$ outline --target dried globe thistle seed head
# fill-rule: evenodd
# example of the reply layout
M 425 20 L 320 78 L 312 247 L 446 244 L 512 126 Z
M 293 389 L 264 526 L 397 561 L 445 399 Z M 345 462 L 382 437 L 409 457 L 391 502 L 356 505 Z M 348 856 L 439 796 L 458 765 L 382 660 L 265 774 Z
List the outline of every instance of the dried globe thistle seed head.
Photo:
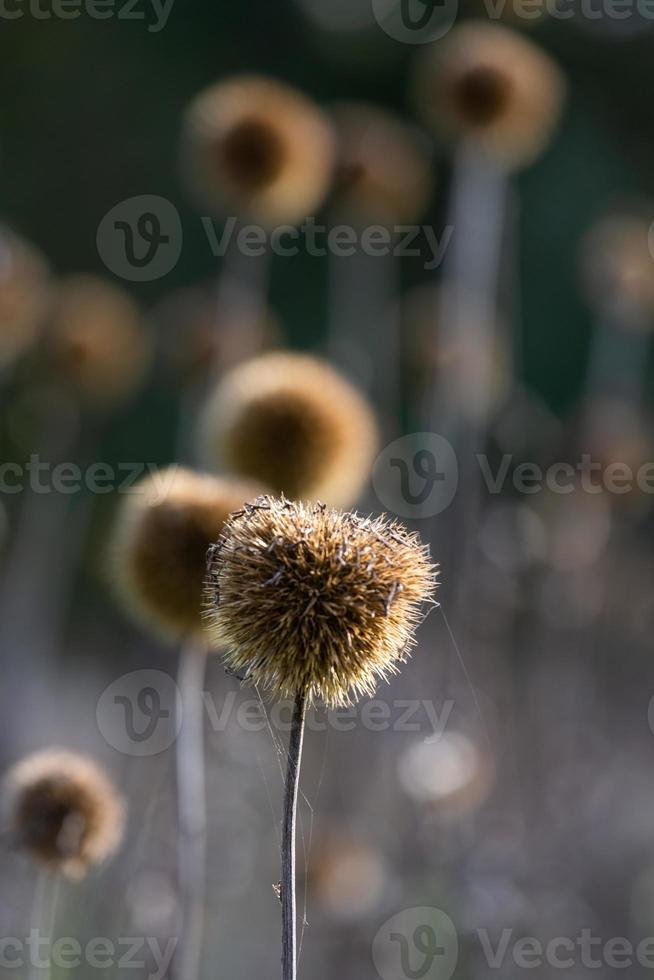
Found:
M 347 506 L 355 501 L 368 477 L 377 446 L 377 430 L 371 408 L 354 387 L 326 363 L 313 357 L 280 352 L 267 354 L 238 366 L 221 380 L 210 397 L 201 420 L 200 437 L 203 457 L 208 464 L 223 466 L 241 476 L 258 481 L 274 491 L 295 498 L 326 500 L 330 505 Z
M 9 364 L 26 351 L 34 341 L 45 317 L 51 289 L 50 274 L 45 260 L 35 248 L 6 227 L 0 227 L 0 367 Z
M 85 401 L 97 407 L 110 407 L 129 398 L 143 379 L 151 358 L 151 343 L 137 306 L 123 290 L 98 277 L 83 274 L 64 280 L 56 292 L 46 325 L 46 350 L 60 377 L 75 388 Z
M 650 223 L 642 214 L 625 212 L 605 216 L 591 229 L 584 239 L 581 258 L 583 283 L 589 303 L 601 313 L 614 314 L 627 330 L 650 330 L 652 326 L 651 314 L 654 310 L 654 257 L 650 249 Z M 644 313 L 646 317 L 628 316 L 633 314 Z
M 269 308 L 253 310 L 249 297 L 236 288 L 231 294 L 224 310 L 219 307 L 214 280 L 211 284 L 202 284 L 178 290 L 166 296 L 155 308 L 152 317 L 162 337 L 162 347 L 166 366 L 172 374 L 184 381 L 202 380 L 211 374 L 229 369 L 236 364 L 265 350 L 279 346 L 282 342 L 283 331 L 277 316 Z
M 221 215 L 230 209 L 268 226 L 301 219 L 319 208 L 328 190 L 334 159 L 334 138 L 330 127 L 318 108 L 299 92 L 277 81 L 257 76 L 240 76 L 212 86 L 199 94 L 187 109 L 183 134 L 183 164 L 190 187 L 203 202 Z
M 207 551 L 218 536 L 229 514 L 260 493 L 260 487 L 242 482 L 216 478 L 176 467 L 172 467 L 145 479 L 126 497 L 121 507 L 114 531 L 112 545 L 113 570 L 117 589 L 126 606 L 141 622 L 162 634 L 177 638 L 185 636 L 204 637 L 202 606 Z
M 390 114 L 367 104 L 352 103 L 336 107 L 335 118 L 338 141 L 338 173 L 336 207 L 363 221 L 380 221 L 385 223 L 408 222 L 418 220 L 426 209 L 433 187 L 432 171 L 430 155 L 418 132 Z
M 210 633 L 226 651 L 227 666 L 279 699 L 301 695 L 333 705 L 347 705 L 374 691 L 377 681 L 396 672 L 414 644 L 423 604 L 433 596 L 436 574 L 426 546 L 396 522 L 328 509 L 324 504 L 307 504 L 264 496 L 231 515 L 209 557 L 206 610 Z
M 565 91 L 562 73 L 547 54 L 531 42 L 506 27 L 477 21 L 470 21 L 452 30 L 447 37 L 425 53 L 419 65 L 416 81 L 416 96 L 423 118 L 447 137 L 474 146 L 506 170 L 530 164 L 544 150 L 560 117 Z
M 80 879 L 94 866 L 111 856 L 119 846 L 122 837 L 125 813 L 124 803 L 106 774 L 92 759 L 65 750 L 50 749 L 34 753 L 19 762 L 6 774 L 4 786 L 11 830 L 17 842 L 38 862 L 50 869 L 72 879 Z

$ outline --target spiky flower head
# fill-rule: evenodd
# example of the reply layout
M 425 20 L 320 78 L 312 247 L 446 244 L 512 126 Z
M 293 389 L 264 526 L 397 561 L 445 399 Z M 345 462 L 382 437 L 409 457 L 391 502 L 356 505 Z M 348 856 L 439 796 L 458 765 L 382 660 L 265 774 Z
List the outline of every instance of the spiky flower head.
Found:
M 169 637 L 204 637 L 202 618 L 202 603 L 207 551 L 218 537 L 229 514 L 260 493 L 260 487 L 234 480 L 220 479 L 174 466 L 145 478 L 124 499 L 117 518 L 111 547 L 113 571 L 117 590 L 125 605 L 140 622 Z
M 335 107 L 335 119 L 339 150 L 336 207 L 359 220 L 366 222 L 374 221 L 386 223 L 409 222 L 418 220 L 426 209 L 433 187 L 433 169 L 427 147 L 419 132 L 391 114 L 364 103 L 348 103 Z
M 417 81 L 417 97 L 423 117 L 446 137 L 475 147 L 503 168 L 511 170 L 529 164 L 539 156 L 549 141 L 560 116 L 565 92 L 562 73 L 552 59 L 536 45 L 508 28 L 479 21 L 469 21 L 453 29 L 448 36 L 426 52 L 419 66 Z
M 223 467 L 244 477 L 258 481 L 275 492 L 302 499 L 321 499 L 334 506 L 348 506 L 355 502 L 368 477 L 377 446 L 377 429 L 371 409 L 362 395 L 327 363 L 310 356 L 279 352 L 263 355 L 240 365 L 224 376 L 209 399 L 200 426 L 201 453 L 207 465 Z
M 125 808 L 122 799 L 105 773 L 92 759 L 61 749 L 48 749 L 30 755 L 14 765 L 5 777 L 4 786 L 10 829 L 16 842 L 38 862 L 51 870 L 75 880 L 84 877 L 91 867 L 104 861 L 113 854 L 121 842 L 124 824 Z
M 424 603 L 433 597 L 436 574 L 426 547 L 400 524 L 382 517 L 373 518 L 336 511 L 318 503 L 307 504 L 265 496 L 232 514 L 209 557 L 206 613 L 210 633 L 226 651 L 227 666 L 279 699 L 301 695 L 333 706 L 351 704 L 365 694 L 373 694 L 377 681 L 397 672 L 413 646 Z
M 198 95 L 187 110 L 183 136 L 183 163 L 191 190 L 219 215 L 234 209 L 237 215 L 246 216 L 267 226 L 296 221 L 313 214 L 323 201 L 330 183 L 334 154 L 334 141 L 331 128 L 318 108 L 307 98 L 289 86 L 269 78 L 244 75 L 213 85 Z

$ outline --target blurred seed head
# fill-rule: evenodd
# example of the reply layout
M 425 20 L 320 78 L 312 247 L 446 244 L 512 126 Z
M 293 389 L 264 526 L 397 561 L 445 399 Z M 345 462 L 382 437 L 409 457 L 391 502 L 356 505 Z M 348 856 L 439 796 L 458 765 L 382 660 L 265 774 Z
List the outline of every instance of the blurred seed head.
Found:
M 387 112 L 364 103 L 348 103 L 336 107 L 335 118 L 338 141 L 338 171 L 336 208 L 362 222 L 380 222 L 387 225 L 417 221 L 426 210 L 433 188 L 433 170 L 428 149 L 419 132 Z
M 311 900 L 319 903 L 321 911 L 334 919 L 342 921 L 352 921 L 370 914 L 378 905 L 388 885 L 388 874 L 381 854 L 366 841 L 352 836 L 339 833 L 331 833 L 318 839 L 312 848 L 311 859 L 307 864 L 308 884 Z
M 43 322 L 48 305 L 51 286 L 50 276 L 46 261 L 33 246 L 6 227 L 0 227 L 0 369 L 11 363 L 32 345 Z
M 143 379 L 151 359 L 151 342 L 138 308 L 126 292 L 110 282 L 94 276 L 81 275 L 65 279 L 57 290 L 47 319 L 45 337 L 47 355 L 62 382 L 72 386 L 87 403 L 98 409 L 108 409 L 126 401 L 133 395 Z
M 228 666 L 278 699 L 291 698 L 299 693 L 332 706 L 350 704 L 375 690 L 377 681 L 397 672 L 415 643 L 415 630 L 421 619 L 423 604 L 434 596 L 436 575 L 427 547 L 397 522 L 335 511 L 320 504 L 299 503 L 264 496 L 231 516 L 209 558 L 206 601 L 209 632 L 226 651 Z
M 245 296 L 235 295 L 228 309 L 220 309 L 214 283 L 183 288 L 166 295 L 153 311 L 153 319 L 161 333 L 164 362 L 173 375 L 184 381 L 202 380 L 213 372 L 223 371 L 248 358 L 282 343 L 282 328 L 278 319 L 270 309 L 259 310 L 255 316 L 249 307 Z
M 208 549 L 217 538 L 229 514 L 260 493 L 260 488 L 249 484 L 198 474 L 186 469 L 172 467 L 144 480 L 123 500 L 115 525 L 111 547 L 113 571 L 117 590 L 126 607 L 143 624 L 166 636 L 177 638 L 192 636 L 205 639 L 202 618 L 203 590 Z
M 65 750 L 49 749 L 32 754 L 15 765 L 6 775 L 4 786 L 11 830 L 16 840 L 38 863 L 73 880 L 82 879 L 92 867 L 102 862 L 113 854 L 121 843 L 125 813 L 124 803 L 105 773 L 92 759 Z
M 318 108 L 299 92 L 273 79 L 244 75 L 215 84 L 198 95 L 187 109 L 183 131 L 183 164 L 188 185 L 202 203 L 220 215 L 230 211 L 269 226 L 300 220 L 315 213 L 326 195 L 331 178 L 334 155 L 334 138 L 329 125 Z
M 405 791 L 418 802 L 446 808 L 451 812 L 461 814 L 476 810 L 487 797 L 493 782 L 492 768 L 487 760 L 483 758 L 473 741 L 461 732 L 444 732 L 435 742 L 427 741 L 414 744 L 402 756 L 399 763 L 399 777 Z
M 527 39 L 504 27 L 479 21 L 469 21 L 451 31 L 448 36 L 426 52 L 419 64 L 416 82 L 416 96 L 422 116 L 448 139 L 474 147 L 504 168 L 511 170 L 532 163 L 548 144 L 562 111 L 565 89 L 562 73 L 546 53 Z
M 608 215 L 596 224 L 586 236 L 582 244 L 581 263 L 582 279 L 588 301 L 598 312 L 615 316 L 619 324 L 627 329 L 652 329 L 654 308 L 654 259 L 649 244 L 649 224 L 641 215 L 624 213 Z M 649 314 L 644 319 L 631 317 L 627 314 L 637 312 Z
M 569 572 L 579 569 L 588 569 L 599 561 L 608 543 L 612 525 L 610 495 L 601 490 L 597 493 L 584 491 L 580 483 L 576 483 L 572 492 L 556 493 L 549 490 L 544 491 L 533 498 L 534 509 L 543 522 L 546 530 L 547 551 L 546 562 L 560 572 Z
M 238 366 L 220 381 L 205 408 L 200 426 L 201 455 L 209 466 L 223 466 L 237 474 L 260 482 L 274 491 L 294 498 L 321 499 L 334 506 L 349 506 L 356 500 L 368 478 L 377 447 L 377 430 L 372 410 L 361 394 L 328 364 L 310 356 L 287 353 L 270 353 Z
M 487 312 L 469 296 L 458 300 L 461 320 L 469 323 L 472 329 L 451 337 L 441 327 L 443 311 L 447 309 L 446 295 L 443 290 L 432 286 L 418 286 L 406 293 L 401 299 L 401 314 L 406 366 L 410 390 L 430 395 L 434 385 L 445 373 L 452 379 L 451 390 L 460 400 L 459 410 L 470 417 L 484 413 L 500 404 L 508 393 L 511 383 L 511 356 L 505 339 L 506 331 L 501 322 L 494 325 L 494 329 L 484 330 L 478 328 Z

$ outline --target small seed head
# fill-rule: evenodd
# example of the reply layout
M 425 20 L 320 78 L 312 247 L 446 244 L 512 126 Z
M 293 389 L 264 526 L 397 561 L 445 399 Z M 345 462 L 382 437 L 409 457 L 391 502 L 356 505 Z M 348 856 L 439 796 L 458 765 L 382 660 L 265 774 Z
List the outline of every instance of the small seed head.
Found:
M 223 480 L 176 467 L 172 467 L 142 481 L 125 499 L 118 516 L 112 543 L 113 571 L 117 589 L 126 606 L 139 621 L 167 637 L 179 638 L 187 636 L 205 639 L 202 618 L 202 600 L 208 548 L 217 538 L 228 515 L 260 492 L 260 487 L 238 481 Z
M 50 749 L 30 755 L 15 765 L 6 776 L 4 786 L 11 830 L 16 840 L 38 863 L 71 879 L 80 879 L 94 866 L 111 856 L 119 846 L 123 832 L 125 809 L 123 801 L 102 769 L 91 759 L 65 750 Z

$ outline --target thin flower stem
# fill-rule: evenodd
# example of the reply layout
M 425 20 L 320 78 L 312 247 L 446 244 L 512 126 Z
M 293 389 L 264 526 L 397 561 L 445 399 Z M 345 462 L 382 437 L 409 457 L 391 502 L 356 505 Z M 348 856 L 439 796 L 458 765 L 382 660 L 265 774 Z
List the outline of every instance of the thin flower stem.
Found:
M 295 700 L 289 743 L 287 772 L 285 787 L 282 844 L 282 869 L 281 890 L 282 912 L 282 980 L 296 980 L 296 824 L 299 778 L 304 736 L 306 706 L 304 694 L 299 693 Z
M 33 903 L 30 927 L 39 930 L 39 939 L 46 938 L 48 942 L 47 966 L 43 967 L 39 958 L 31 957 L 31 963 L 29 973 L 29 980 L 48 980 L 52 975 L 52 965 L 51 956 L 55 925 L 59 888 L 59 878 L 46 870 L 41 870 L 37 878 Z
M 207 652 L 201 643 L 188 642 L 181 648 L 178 679 L 182 705 L 182 724 L 177 742 L 177 780 L 179 835 L 179 867 L 182 886 L 183 918 L 180 950 L 177 955 L 176 974 L 179 980 L 198 980 L 205 927 L 206 805 L 203 719 L 203 692 Z

